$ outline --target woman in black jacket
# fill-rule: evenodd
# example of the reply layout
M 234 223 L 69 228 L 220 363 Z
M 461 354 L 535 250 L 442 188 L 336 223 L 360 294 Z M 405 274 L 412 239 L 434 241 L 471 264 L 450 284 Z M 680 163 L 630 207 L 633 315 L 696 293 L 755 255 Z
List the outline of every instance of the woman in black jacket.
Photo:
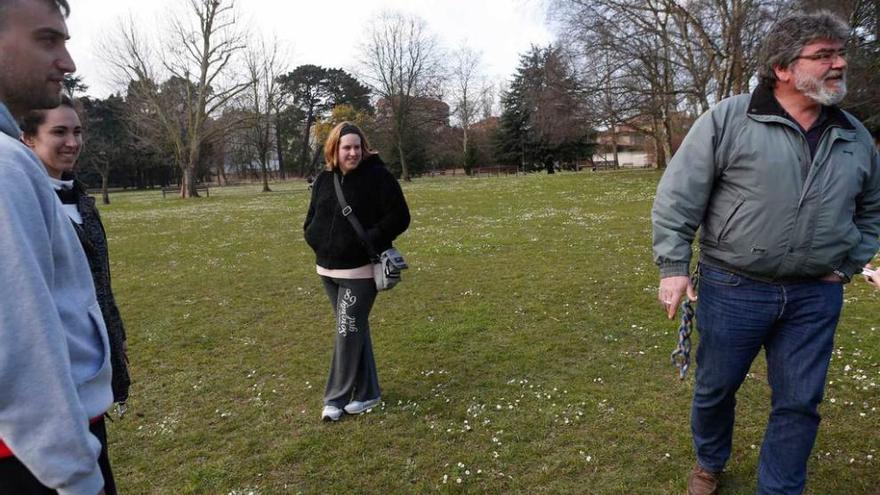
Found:
M 112 291 L 106 234 L 93 198 L 87 194 L 85 186 L 74 178 L 73 173 L 83 142 L 81 122 L 71 100 L 64 96 L 60 106 L 50 110 L 36 110 L 29 113 L 21 120 L 22 141 L 33 150 L 45 166 L 65 211 L 77 233 L 90 267 L 98 301 L 108 332 L 112 373 L 112 391 L 119 415 L 123 415 L 129 393 L 130 379 L 128 371 L 127 346 L 125 329 Z
M 336 317 L 335 344 L 329 377 L 324 396 L 323 421 L 337 421 L 343 413 L 360 414 L 380 403 L 380 391 L 370 335 L 368 319 L 377 291 L 373 276 L 373 263 L 363 242 L 344 215 L 335 192 L 334 177 L 338 177 L 346 200 L 361 223 L 375 251 L 379 253 L 391 247 L 392 241 L 407 229 L 410 221 L 409 210 L 398 182 L 385 167 L 379 156 L 370 150 L 367 139 L 358 127 L 344 121 L 331 131 L 324 146 L 325 169 L 313 183 L 311 200 L 304 226 L 305 239 L 316 254 L 316 270 L 320 276 Z

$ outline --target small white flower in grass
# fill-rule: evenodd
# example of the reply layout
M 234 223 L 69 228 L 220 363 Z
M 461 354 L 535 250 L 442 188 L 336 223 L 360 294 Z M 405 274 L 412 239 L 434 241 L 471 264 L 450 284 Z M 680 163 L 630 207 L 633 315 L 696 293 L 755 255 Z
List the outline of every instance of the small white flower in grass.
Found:
M 664 456 L 667 459 L 671 458 L 671 455 L 669 453 L 665 453 Z
M 460 462 L 456 465 L 460 468 L 464 468 L 466 466 L 461 462 Z
M 477 472 L 478 476 L 480 474 L 482 474 L 482 470 L 480 469 L 478 469 Z
M 448 475 L 444 474 L 442 482 L 445 484 L 447 483 L 448 479 Z

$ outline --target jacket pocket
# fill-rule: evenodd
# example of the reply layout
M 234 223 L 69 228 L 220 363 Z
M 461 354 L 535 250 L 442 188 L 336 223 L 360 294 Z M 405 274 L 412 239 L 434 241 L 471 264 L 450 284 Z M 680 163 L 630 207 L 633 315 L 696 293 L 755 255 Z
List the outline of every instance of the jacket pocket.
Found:
M 108 333 L 106 326 L 99 304 L 97 303 L 89 307 L 88 314 L 100 341 L 102 346 L 102 363 L 92 375 L 88 377 L 86 381 L 90 381 L 96 377 L 104 370 L 110 366 L 110 349 Z
M 725 240 L 730 229 L 732 220 L 737 213 L 742 207 L 746 199 L 739 197 L 729 209 L 728 212 L 725 216 L 720 228 L 717 230 L 718 234 L 715 240 L 717 244 Z

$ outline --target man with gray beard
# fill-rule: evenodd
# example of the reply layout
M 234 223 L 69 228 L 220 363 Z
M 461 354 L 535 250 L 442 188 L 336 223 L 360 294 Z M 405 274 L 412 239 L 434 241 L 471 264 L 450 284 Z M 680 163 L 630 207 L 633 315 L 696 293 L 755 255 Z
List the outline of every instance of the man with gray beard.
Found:
M 850 31 L 842 20 L 825 11 L 788 16 L 773 27 L 765 39 L 759 59 L 759 87 L 751 94 L 724 99 L 697 120 L 661 178 L 653 208 L 654 258 L 660 269 L 659 300 L 669 318 L 673 318 L 682 296 L 698 303 L 695 317 L 700 337 L 691 424 L 697 460 L 686 485 L 688 495 L 717 494 L 720 475 L 731 455 L 736 394 L 757 354 L 764 348 L 771 394 L 771 410 L 759 459 L 757 494 L 800 494 L 805 489 L 807 464 L 819 426 L 818 406 L 822 399 L 835 331 L 843 301 L 843 285 L 877 253 L 880 233 L 880 161 L 871 136 L 859 121 L 836 106 L 845 96 L 846 43 Z M 696 289 L 688 276 L 694 237 L 700 228 L 700 256 L 696 271 L 699 283 Z

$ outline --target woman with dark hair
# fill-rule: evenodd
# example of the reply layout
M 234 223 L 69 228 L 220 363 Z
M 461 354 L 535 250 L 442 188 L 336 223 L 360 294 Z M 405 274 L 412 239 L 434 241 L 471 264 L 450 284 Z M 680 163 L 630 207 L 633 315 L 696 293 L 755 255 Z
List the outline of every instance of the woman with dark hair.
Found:
M 344 121 L 331 131 L 324 146 L 325 170 L 314 180 L 311 200 L 304 226 L 305 239 L 316 254 L 316 269 L 331 303 L 336 318 L 335 347 L 324 397 L 323 421 L 337 421 L 345 413 L 356 415 L 369 410 L 380 402 L 380 390 L 371 341 L 368 319 L 377 291 L 373 275 L 373 262 L 364 243 L 344 215 L 336 194 L 335 177 L 339 181 L 345 200 L 362 225 L 374 251 L 379 253 L 391 247 L 392 241 L 407 229 L 410 219 L 408 207 L 398 182 L 385 167 L 378 155 L 370 150 L 369 143 L 359 127 Z
M 22 140 L 42 161 L 64 209 L 72 223 L 88 260 L 99 304 L 108 332 L 112 373 L 112 389 L 119 416 L 124 414 L 129 393 L 130 380 L 128 367 L 126 333 L 112 292 L 106 234 L 93 198 L 87 194 L 85 186 L 74 178 L 73 171 L 83 146 L 82 125 L 72 100 L 64 95 L 60 106 L 49 110 L 33 110 L 21 120 Z

